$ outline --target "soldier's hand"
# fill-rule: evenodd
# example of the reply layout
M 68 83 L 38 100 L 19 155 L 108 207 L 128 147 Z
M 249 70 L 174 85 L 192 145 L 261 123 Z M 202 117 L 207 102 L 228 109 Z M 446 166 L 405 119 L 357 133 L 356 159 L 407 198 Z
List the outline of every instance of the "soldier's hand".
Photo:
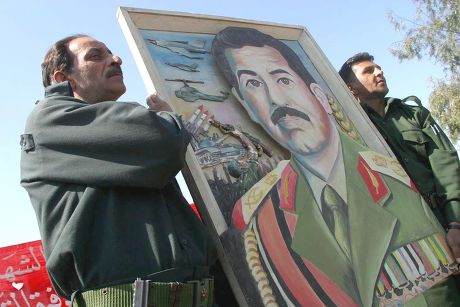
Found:
M 460 264 L 460 229 L 449 229 L 447 233 L 447 242 L 458 264 L 459 262 Z
M 149 107 L 148 110 L 151 111 L 155 112 L 164 111 L 172 112 L 172 110 L 168 103 L 163 100 L 156 94 L 151 94 L 146 98 L 146 102 Z

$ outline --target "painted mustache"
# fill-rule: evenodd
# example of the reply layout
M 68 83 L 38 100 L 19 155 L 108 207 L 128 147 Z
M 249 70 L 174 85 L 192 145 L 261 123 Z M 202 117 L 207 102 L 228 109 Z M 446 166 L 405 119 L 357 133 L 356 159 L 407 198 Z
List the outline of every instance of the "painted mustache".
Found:
M 307 121 L 311 121 L 308 115 L 296 109 L 289 107 L 279 107 L 272 113 L 271 117 L 271 121 L 272 121 L 274 125 L 277 125 L 280 120 L 287 115 L 294 116 L 301 118 Z
M 109 78 L 115 75 L 121 74 L 122 76 L 123 74 L 120 66 L 116 65 L 114 66 L 109 67 L 109 69 L 106 74 L 106 77 Z

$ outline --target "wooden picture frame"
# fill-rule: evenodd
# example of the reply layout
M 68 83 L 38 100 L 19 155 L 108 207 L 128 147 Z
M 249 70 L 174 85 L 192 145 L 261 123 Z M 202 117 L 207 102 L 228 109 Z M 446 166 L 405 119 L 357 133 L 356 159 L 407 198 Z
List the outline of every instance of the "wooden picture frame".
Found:
M 185 126 L 194 135 L 186 156 L 185 179 L 205 223 L 214 235 L 220 260 L 240 306 L 268 306 L 301 304 L 296 295 L 295 282 L 289 286 L 289 281 L 275 261 L 284 261 L 282 252 L 272 257 L 269 249 L 277 251 L 283 249 L 272 242 L 281 242 L 285 248 L 288 242 L 271 237 L 264 238 L 260 216 L 270 214 L 264 211 L 266 201 L 274 202 L 273 190 L 284 191 L 286 199 L 304 197 L 303 191 L 292 190 L 292 183 L 300 178 L 290 166 L 292 158 L 289 150 L 252 120 L 259 115 L 249 114 L 252 107 L 244 108 L 244 95 L 234 89 L 224 77 L 211 53 L 211 46 L 217 34 L 232 27 L 256 30 L 281 42 L 294 52 L 313 79 L 309 90 L 322 105 L 338 134 L 353 139 L 351 143 L 363 145 L 355 171 L 362 187 L 351 188 L 372 197 L 372 204 L 380 210 L 386 206 L 393 211 L 391 188 L 394 181 L 397 191 L 408 189 L 420 208 L 420 196 L 410 189 L 410 181 L 377 131 L 314 40 L 304 27 L 238 19 L 121 7 L 117 16 L 147 88 L 149 92 L 158 94 L 172 106 L 173 110 L 181 115 Z M 309 280 L 308 293 L 301 294 L 308 304 L 358 304 L 370 305 L 375 298 L 373 294 L 379 271 L 374 268 L 370 287 L 360 277 L 354 282 L 361 292 L 355 295 L 344 286 L 334 288 L 334 273 L 342 276 L 338 279 L 345 279 L 348 273 L 323 270 L 314 266 L 314 260 L 295 256 L 293 262 L 301 262 L 304 267 L 299 274 L 316 280 Z M 284 207 L 282 212 L 289 243 L 294 245 L 296 238 L 290 236 L 301 218 Z M 382 253 L 380 261 L 401 246 L 392 246 L 389 239 L 382 238 L 383 249 L 378 245 L 374 247 L 363 238 L 360 244 L 369 244 L 369 249 Z M 389 217 L 388 224 L 380 211 L 373 223 L 388 227 L 391 234 L 396 222 Z M 359 221 L 348 228 L 362 227 L 361 232 L 369 231 Z M 353 261 L 367 262 L 363 257 L 347 255 Z M 438 231 L 436 227 L 431 233 L 420 233 L 420 240 Z M 312 84 L 316 84 L 322 89 L 317 96 Z M 330 238 L 338 238 L 332 229 L 326 236 Z M 246 85 L 252 82 L 258 87 L 262 83 L 250 79 Z M 368 241 L 379 240 L 380 233 Z M 250 197 L 259 199 L 250 205 Z M 276 202 L 283 203 L 279 193 Z M 420 219 L 431 218 L 421 213 Z M 318 257 L 331 258 L 330 253 Z M 238 220 L 244 231 L 238 230 Z M 310 224 L 301 224 L 307 229 Z M 280 78 L 281 82 L 292 82 Z M 283 180 L 289 176 L 295 179 Z M 289 206 L 289 199 L 284 205 Z

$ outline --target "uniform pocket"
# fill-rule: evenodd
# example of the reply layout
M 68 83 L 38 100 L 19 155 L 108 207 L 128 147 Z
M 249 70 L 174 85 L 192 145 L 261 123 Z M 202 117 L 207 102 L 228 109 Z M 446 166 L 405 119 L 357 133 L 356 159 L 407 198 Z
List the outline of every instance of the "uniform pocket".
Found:
M 427 158 L 426 145 L 430 140 L 423 132 L 422 130 L 407 130 L 405 131 L 401 131 L 402 137 L 405 142 L 407 142 L 412 151 L 417 155 L 422 157 L 426 159 Z

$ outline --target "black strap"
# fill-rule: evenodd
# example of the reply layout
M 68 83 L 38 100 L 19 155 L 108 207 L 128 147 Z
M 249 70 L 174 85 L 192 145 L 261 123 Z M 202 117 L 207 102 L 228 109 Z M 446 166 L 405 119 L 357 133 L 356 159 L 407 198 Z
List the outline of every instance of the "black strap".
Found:
M 418 106 L 423 107 L 421 100 L 416 96 L 412 95 L 410 96 L 408 96 L 401 100 L 402 103 L 406 103 L 406 101 L 412 101 L 416 102 Z

